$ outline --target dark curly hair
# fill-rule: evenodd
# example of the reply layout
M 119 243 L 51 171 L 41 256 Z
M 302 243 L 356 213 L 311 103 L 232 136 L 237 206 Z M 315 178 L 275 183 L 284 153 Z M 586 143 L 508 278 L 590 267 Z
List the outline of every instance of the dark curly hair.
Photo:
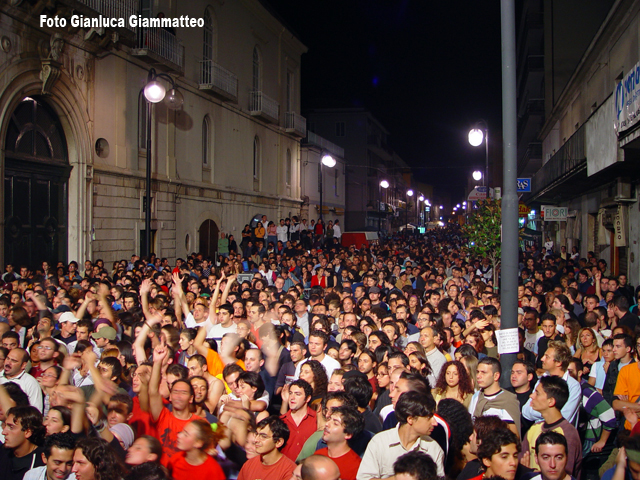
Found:
M 46 433 L 46 428 L 43 424 L 43 416 L 35 407 L 29 406 L 16 406 L 9 409 L 6 414 L 6 417 L 13 416 L 15 422 L 19 421 L 22 432 L 23 431 L 31 430 L 31 434 L 29 441 L 33 444 L 39 446 L 43 445 Z
M 130 473 L 125 478 L 125 480 L 168 480 L 171 478 L 166 468 L 155 462 L 145 462 L 145 463 L 138 465 L 132 467 Z
M 310 367 L 314 377 L 313 398 L 320 398 L 325 396 L 327 392 L 328 384 L 328 380 L 325 368 L 319 361 L 315 360 L 309 360 L 302 365 L 307 365 Z
M 452 445 L 455 450 L 461 451 L 466 443 L 468 443 L 470 437 L 474 431 L 472 418 L 467 408 L 460 402 L 454 399 L 446 398 L 438 402 L 437 410 L 437 414 L 445 420 L 451 429 L 452 437 Z
M 450 361 L 444 364 L 440 371 L 440 374 L 437 380 L 435 388 L 437 393 L 444 394 L 446 391 L 448 386 L 446 382 L 446 372 L 449 366 L 454 366 L 457 368 L 459 377 L 458 388 L 459 392 L 462 397 L 474 393 L 473 381 L 472 380 L 463 364 L 459 361 L 453 360 L 455 361 Z
M 108 480 L 119 479 L 123 477 L 125 473 L 125 469 L 120 460 L 113 450 L 109 445 L 109 443 L 101 438 L 93 437 L 87 437 L 79 440 L 76 446 L 76 450 L 81 450 L 82 453 L 94 467 L 96 480 Z

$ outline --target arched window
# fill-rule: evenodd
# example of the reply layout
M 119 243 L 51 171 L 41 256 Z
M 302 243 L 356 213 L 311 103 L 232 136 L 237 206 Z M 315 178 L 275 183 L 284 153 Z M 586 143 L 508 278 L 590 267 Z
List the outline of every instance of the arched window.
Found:
M 138 113 L 138 148 L 143 150 L 147 148 L 147 123 L 148 107 L 146 99 L 142 93 L 139 94 Z
M 292 182 L 292 157 L 291 150 L 287 148 L 286 155 L 285 176 L 285 181 L 287 186 L 290 186 Z
M 211 150 L 210 146 L 211 140 L 211 130 L 210 119 L 208 115 L 206 115 L 203 120 L 202 125 L 202 162 L 204 167 L 210 167 L 211 159 Z
M 254 91 L 258 91 L 262 89 L 260 87 L 261 71 L 261 63 L 260 54 L 257 46 L 255 46 L 253 50 L 253 65 L 252 86 Z
M 214 18 L 210 8 L 207 8 L 204 13 L 203 43 L 203 60 L 206 62 L 215 60 L 214 50 L 215 42 L 215 33 Z
M 253 175 L 254 181 L 259 181 L 260 167 L 260 141 L 258 136 L 254 136 L 253 153 Z

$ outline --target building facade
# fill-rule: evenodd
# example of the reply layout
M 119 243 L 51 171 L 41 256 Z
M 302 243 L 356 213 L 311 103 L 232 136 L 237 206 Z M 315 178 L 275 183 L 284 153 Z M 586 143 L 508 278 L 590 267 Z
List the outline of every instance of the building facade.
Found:
M 305 112 L 310 131 L 315 133 L 343 148 L 347 160 L 346 169 L 346 189 L 345 220 L 344 225 L 347 231 L 373 231 L 390 232 L 397 229 L 406 216 L 407 201 L 406 192 L 411 186 L 411 170 L 403 160 L 391 149 L 388 139 L 389 133 L 379 121 L 368 111 L 362 108 L 341 108 L 339 109 L 314 109 Z M 386 189 L 380 185 L 383 180 L 389 183 Z
M 345 224 L 345 218 L 346 186 L 345 181 L 346 165 L 344 157 L 344 149 L 312 132 L 308 132 L 301 146 L 301 187 L 303 203 L 300 220 L 305 219 L 309 222 L 320 218 L 321 210 L 324 223 L 339 220 L 341 225 Z M 325 154 L 334 159 L 336 163 L 333 167 L 324 165 L 322 161 Z M 322 199 L 320 194 L 322 190 Z
M 610 274 L 628 274 L 630 283 L 637 285 L 640 281 L 640 270 L 638 266 L 640 213 L 638 199 L 640 131 L 635 120 L 638 110 L 634 98 L 633 79 L 640 78 L 637 67 L 640 57 L 638 42 L 640 19 L 640 2 L 631 0 L 614 2 L 544 2 L 544 84 L 545 120 L 538 137 L 541 142 L 542 164 L 532 177 L 532 192 L 524 197 L 525 201 L 538 211 L 544 205 L 567 207 L 567 221 L 539 222 L 537 226 L 559 246 L 577 247 L 583 258 L 591 251 L 607 261 Z M 576 22 L 575 15 L 578 10 L 584 21 Z
M 306 122 L 300 114 L 300 60 L 307 48 L 260 0 L 175 2 L 140 0 L 55 0 L 48 2 L 13 0 L 0 6 L 0 139 L 4 147 L 1 160 L 4 189 L 0 261 L 38 265 L 41 261 L 101 259 L 108 263 L 144 251 L 145 228 L 144 201 L 148 130 L 148 107 L 142 92 L 152 68 L 171 77 L 184 98 L 184 106 L 174 111 L 161 102 L 151 107 L 151 251 L 172 260 L 194 251 L 214 255 L 220 231 L 239 237 L 243 227 L 258 212 L 273 218 L 299 214 L 301 206 L 300 168 L 300 139 L 306 135 Z M 184 15 L 201 20 L 202 28 L 143 27 L 69 27 L 72 14 L 87 18 L 106 17 L 175 18 Z M 40 23 L 40 16 L 67 18 L 67 28 L 49 27 Z

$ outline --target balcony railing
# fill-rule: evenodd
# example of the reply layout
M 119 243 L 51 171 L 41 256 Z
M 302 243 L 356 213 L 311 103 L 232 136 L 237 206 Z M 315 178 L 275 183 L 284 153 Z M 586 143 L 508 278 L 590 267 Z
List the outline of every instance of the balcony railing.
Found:
M 261 91 L 252 91 L 250 94 L 250 105 L 249 107 L 251 115 L 263 117 L 266 120 L 277 123 L 279 119 L 279 104 L 277 102 L 266 95 Z
M 108 18 L 125 18 L 125 28 L 131 31 L 135 31 L 134 27 L 130 26 L 128 20 L 130 16 L 138 14 L 139 6 L 139 0 L 79 0 L 80 3 L 85 5 L 91 9 Z
M 238 79 L 236 75 L 211 60 L 200 61 L 200 75 L 199 88 L 205 90 L 211 90 L 219 93 L 223 96 L 235 100 L 237 99 Z
M 165 64 L 169 64 L 176 70 L 182 71 L 184 67 L 184 46 L 180 43 L 175 35 L 165 29 L 158 27 L 148 27 L 146 28 L 138 28 L 138 36 L 137 47 L 132 53 L 138 56 L 146 56 Z
M 301 137 L 301 138 L 305 137 L 307 133 L 306 126 L 306 119 L 302 116 L 294 112 L 286 112 L 285 119 L 285 128 L 288 133 L 292 133 Z
M 553 185 L 562 183 L 563 180 L 586 166 L 587 161 L 586 157 L 585 132 L 586 131 L 585 124 L 577 130 L 543 166 L 538 171 L 534 176 L 532 180 L 532 194 L 537 194 L 547 189 Z

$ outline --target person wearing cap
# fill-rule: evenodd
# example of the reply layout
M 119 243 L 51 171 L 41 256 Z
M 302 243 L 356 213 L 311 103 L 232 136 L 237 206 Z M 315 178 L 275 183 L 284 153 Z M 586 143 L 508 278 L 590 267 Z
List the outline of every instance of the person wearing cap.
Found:
M 60 325 L 60 330 L 53 336 L 57 340 L 67 345 L 77 340 L 76 334 L 77 322 L 79 321 L 69 309 L 69 311 L 65 311 L 59 315 L 58 321 Z M 66 307 L 68 309 L 67 305 L 62 305 L 58 308 Z
M 380 307 L 386 310 L 389 310 L 387 304 L 381 301 L 380 298 L 381 292 L 380 288 L 376 286 L 369 287 L 369 298 L 371 302 L 371 306 L 372 308 L 376 307 Z
M 102 353 L 108 346 L 114 345 L 116 338 L 116 332 L 114 328 L 106 324 L 97 325 L 100 322 L 96 322 L 96 327 L 96 331 L 91 334 L 91 336 L 95 341 L 97 349 Z

